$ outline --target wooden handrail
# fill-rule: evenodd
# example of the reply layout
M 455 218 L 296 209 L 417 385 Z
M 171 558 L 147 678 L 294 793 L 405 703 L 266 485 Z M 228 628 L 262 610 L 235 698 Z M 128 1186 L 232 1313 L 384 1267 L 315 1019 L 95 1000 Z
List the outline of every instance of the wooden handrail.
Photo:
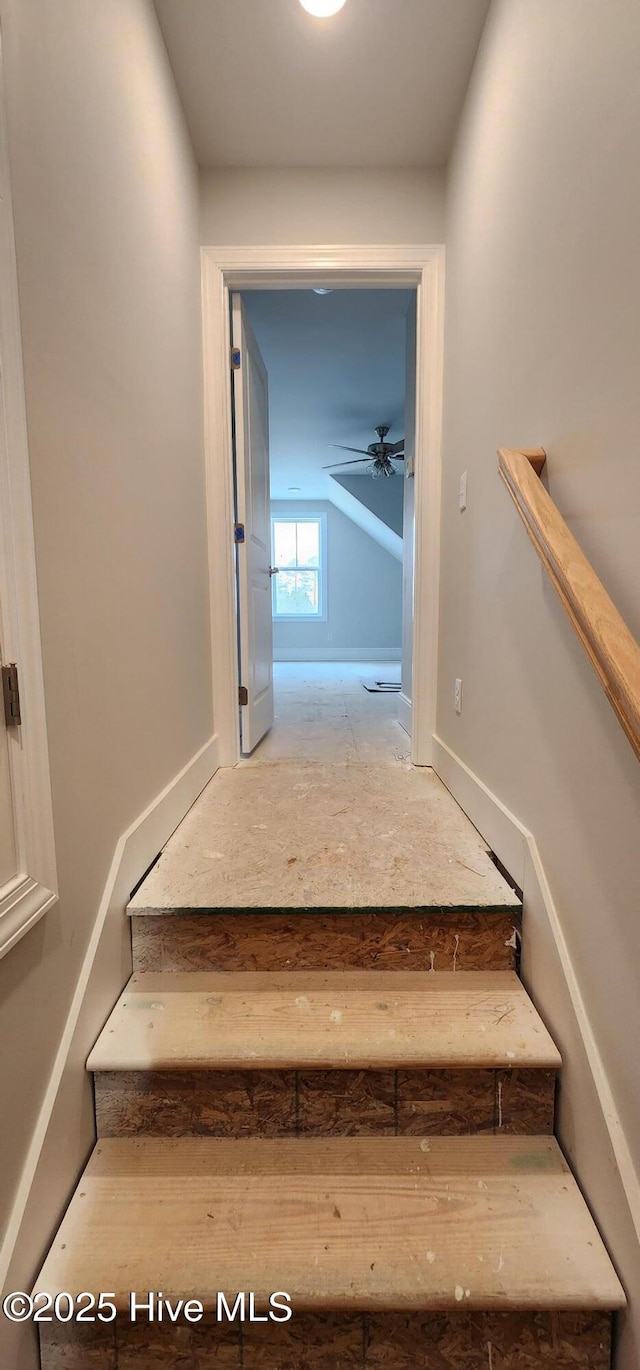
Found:
M 499 472 L 513 500 L 539 556 L 591 661 L 606 694 L 636 754 L 640 759 L 640 648 L 539 478 L 546 459 L 544 449 L 527 450 L 499 449 Z

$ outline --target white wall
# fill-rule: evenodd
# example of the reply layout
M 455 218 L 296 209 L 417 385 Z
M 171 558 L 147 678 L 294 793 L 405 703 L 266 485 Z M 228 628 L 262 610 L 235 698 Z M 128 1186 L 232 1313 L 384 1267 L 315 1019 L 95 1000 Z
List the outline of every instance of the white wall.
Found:
M 436 243 L 444 239 L 444 171 L 344 169 L 231 169 L 201 172 L 200 232 L 202 245 L 255 245 L 331 243 L 335 244 Z
M 383 659 L 398 657 L 401 644 L 401 618 L 402 566 L 397 560 L 329 502 L 302 502 L 272 501 L 272 514 L 289 515 L 293 512 L 311 514 L 322 511 L 327 516 L 327 617 L 325 621 L 274 621 L 274 653 L 277 660 L 315 659 L 310 653 L 318 652 L 318 660 Z
M 151 0 L 110 0 L 106 5 L 74 0 L 5 0 L 1 3 L 45 681 L 61 903 L 0 962 L 0 1021 L 3 1122 L 0 1144 L 0 1213 L 5 1219 L 26 1154 L 118 837 L 211 735 L 203 454 L 199 255 L 196 168 Z M 19 1265 L 26 1279 L 91 1141 L 91 1099 L 79 1063 L 64 1149 L 21 1236 Z
M 640 771 L 629 747 L 495 471 L 497 446 L 545 446 L 551 494 L 634 632 L 640 632 L 640 462 L 637 455 L 640 426 L 640 9 L 634 0 L 494 0 L 469 91 L 450 172 L 448 206 L 442 593 L 438 730 L 444 741 L 535 835 L 627 1138 L 640 1162 L 640 1100 L 636 1046 L 640 1036 L 638 892 L 640 888 Z M 562 1133 L 615 1250 L 615 1220 L 603 1200 L 605 1178 L 594 1163 L 589 1115 L 576 1116 L 566 1071 L 561 1113 Z M 619 1364 L 640 1364 L 640 1334 L 635 1351 L 627 1328 Z M 468 511 L 458 512 L 458 481 L 468 470 Z M 453 713 L 454 677 L 463 677 L 463 714 Z M 531 911 L 525 933 L 530 948 L 536 941 L 535 913 Z

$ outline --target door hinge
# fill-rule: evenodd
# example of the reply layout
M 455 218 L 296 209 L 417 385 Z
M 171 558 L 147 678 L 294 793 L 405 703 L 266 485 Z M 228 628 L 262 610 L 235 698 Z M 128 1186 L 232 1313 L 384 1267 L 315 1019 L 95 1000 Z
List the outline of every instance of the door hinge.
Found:
M 241 369 L 241 348 L 231 345 L 230 351 L 231 365 L 231 370 L 236 371 Z
M 240 706 L 244 706 L 248 705 L 249 701 L 248 691 L 247 687 L 240 685 L 239 688 L 239 702 Z
M 234 542 L 237 544 L 243 544 L 245 541 L 245 525 L 242 523 L 234 523 Z
M 2 667 L 2 680 L 5 721 L 7 727 L 21 725 L 21 716 L 18 671 L 15 663 Z

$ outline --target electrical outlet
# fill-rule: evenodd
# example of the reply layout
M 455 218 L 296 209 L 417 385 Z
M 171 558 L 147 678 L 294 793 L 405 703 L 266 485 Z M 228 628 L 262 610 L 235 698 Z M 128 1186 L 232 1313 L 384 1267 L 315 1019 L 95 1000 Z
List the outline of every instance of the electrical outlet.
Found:
M 467 473 L 466 471 L 460 476 L 459 493 L 459 506 L 460 512 L 466 511 L 467 505 Z
M 454 691 L 454 700 L 455 712 L 460 715 L 462 711 L 462 679 L 456 677 Z

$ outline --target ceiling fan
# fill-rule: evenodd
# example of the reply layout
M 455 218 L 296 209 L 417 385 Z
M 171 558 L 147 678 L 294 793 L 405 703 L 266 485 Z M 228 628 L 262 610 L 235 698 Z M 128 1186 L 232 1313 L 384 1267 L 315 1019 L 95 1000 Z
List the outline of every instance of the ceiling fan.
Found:
M 404 460 L 404 438 L 395 443 L 389 443 L 385 441 L 386 436 L 389 431 L 389 426 L 381 425 L 375 429 L 379 440 L 369 445 L 368 449 L 359 449 L 337 444 L 330 445 L 336 448 L 364 454 L 349 461 L 333 464 L 322 469 L 330 470 L 339 467 L 363 463 L 368 463 L 368 473 L 375 478 L 383 476 L 388 477 L 395 475 L 396 471 L 392 464 L 392 460 Z

